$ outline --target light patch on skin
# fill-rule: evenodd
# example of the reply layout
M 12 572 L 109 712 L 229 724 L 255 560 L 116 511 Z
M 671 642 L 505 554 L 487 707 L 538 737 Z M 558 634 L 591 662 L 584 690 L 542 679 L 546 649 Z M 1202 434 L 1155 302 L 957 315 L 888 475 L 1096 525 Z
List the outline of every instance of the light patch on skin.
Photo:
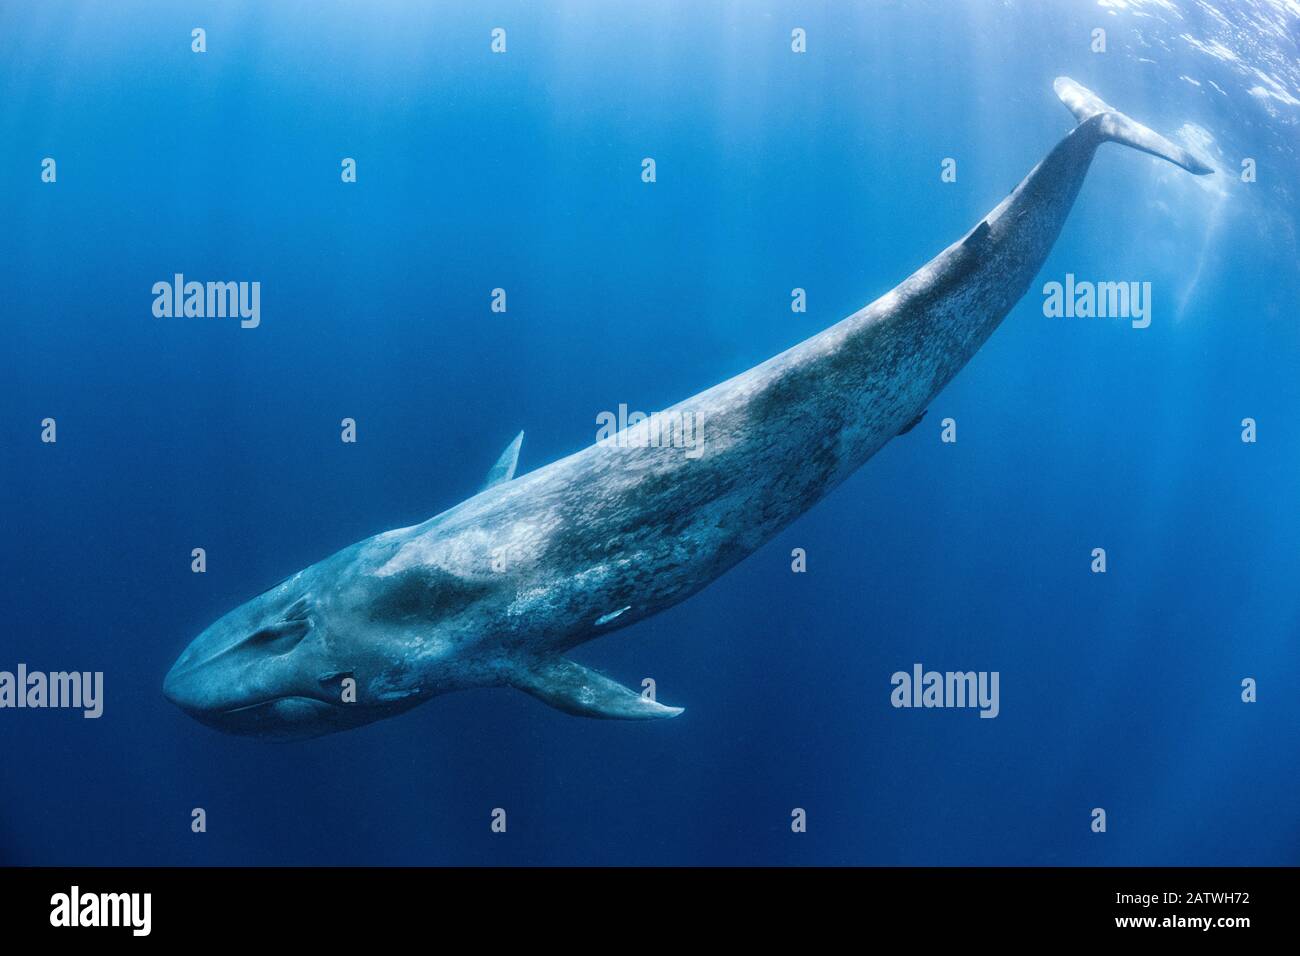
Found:
M 558 586 L 552 585 L 533 587 L 519 592 L 506 610 L 506 614 L 511 617 L 531 616 L 543 619 L 549 616 L 556 602 L 563 600 L 565 593 L 599 594 L 603 591 L 607 582 L 618 574 L 620 569 L 628 567 L 633 563 L 633 559 L 621 559 L 615 562 L 600 564 L 575 574 Z
M 511 617 L 518 617 L 531 614 L 548 605 L 547 598 L 551 593 L 551 589 L 544 587 L 535 587 L 519 592 L 514 600 L 506 609 L 506 614 Z
M 370 694 L 373 699 L 384 701 L 395 701 L 418 695 L 420 691 L 418 686 L 405 686 L 394 683 L 383 677 L 378 677 L 370 682 Z
M 882 312 L 890 312 L 899 304 L 900 297 L 896 287 L 882 296 L 872 304 L 871 308 L 875 308 Z
M 431 536 L 426 534 L 410 540 L 400 546 L 396 552 L 386 563 L 375 569 L 372 573 L 375 577 L 388 577 L 416 567 L 434 565 L 435 553 Z
M 631 606 L 627 606 L 603 615 L 596 620 L 594 625 L 599 626 L 610 622 L 629 610 Z
M 500 530 L 467 526 L 450 535 L 442 534 L 436 527 L 402 544 L 388 560 L 371 573 L 376 577 L 389 577 L 415 568 L 428 567 L 440 569 L 463 576 L 466 570 L 481 566 L 486 572 L 494 552 L 503 549 L 511 553 L 524 555 L 538 553 L 550 532 L 546 525 L 515 522 L 503 536 Z

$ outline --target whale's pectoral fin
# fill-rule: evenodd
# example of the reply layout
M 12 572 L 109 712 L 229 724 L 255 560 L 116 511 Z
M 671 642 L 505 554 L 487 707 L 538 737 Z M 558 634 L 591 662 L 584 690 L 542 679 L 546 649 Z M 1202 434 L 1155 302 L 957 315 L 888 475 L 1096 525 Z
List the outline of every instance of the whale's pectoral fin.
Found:
M 555 657 L 522 662 L 510 675 L 508 683 L 567 713 L 594 718 L 635 720 L 673 717 L 683 712 L 683 708 L 666 706 L 649 699 L 601 674 L 565 658 Z
M 484 490 L 500 483 L 510 481 L 514 477 L 517 467 L 519 454 L 524 434 L 521 430 L 516 437 L 509 443 L 487 475 Z
M 1187 150 L 1173 143 L 1109 105 L 1093 92 L 1070 78 L 1062 76 L 1054 80 L 1054 89 L 1060 99 L 1070 110 L 1081 126 L 1095 119 L 1097 132 L 1103 139 L 1123 144 L 1169 161 L 1196 175 L 1205 175 L 1213 172 L 1212 168 L 1206 165 Z

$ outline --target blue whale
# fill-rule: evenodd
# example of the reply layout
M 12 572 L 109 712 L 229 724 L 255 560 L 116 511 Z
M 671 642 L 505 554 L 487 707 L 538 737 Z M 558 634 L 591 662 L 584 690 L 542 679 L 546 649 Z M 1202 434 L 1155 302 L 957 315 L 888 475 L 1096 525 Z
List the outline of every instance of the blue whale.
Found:
M 572 715 L 627 719 L 667 718 L 682 713 L 565 657 L 569 649 L 646 619 L 700 591 L 824 497 L 892 439 L 913 425 L 1026 292 L 1063 226 L 1099 144 L 1116 142 L 1153 154 L 1200 176 L 1212 171 L 1187 152 L 1109 106 L 1082 85 L 1062 76 L 1054 89 L 1079 122 L 981 222 L 896 287 L 856 313 L 798 345 L 649 419 L 636 421 L 578 453 L 516 478 L 521 433 L 506 449 L 479 494 L 418 525 L 377 534 L 310 566 L 223 616 L 194 639 L 165 677 L 164 694 L 187 713 L 222 731 L 278 739 L 318 736 L 392 716 L 440 694 L 471 687 L 514 686 Z M 690 448 L 676 440 L 694 425 Z

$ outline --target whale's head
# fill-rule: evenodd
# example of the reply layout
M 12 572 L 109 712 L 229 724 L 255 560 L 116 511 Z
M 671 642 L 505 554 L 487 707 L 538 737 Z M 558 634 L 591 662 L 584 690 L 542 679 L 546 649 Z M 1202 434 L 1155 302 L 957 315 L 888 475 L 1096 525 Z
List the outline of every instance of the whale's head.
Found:
M 342 660 L 341 642 L 334 632 L 327 607 L 312 594 L 308 579 L 300 573 L 219 618 L 195 638 L 176 661 L 164 679 L 164 696 L 201 723 L 229 733 L 285 740 L 312 737 L 357 726 L 392 713 L 356 703 L 356 659 Z

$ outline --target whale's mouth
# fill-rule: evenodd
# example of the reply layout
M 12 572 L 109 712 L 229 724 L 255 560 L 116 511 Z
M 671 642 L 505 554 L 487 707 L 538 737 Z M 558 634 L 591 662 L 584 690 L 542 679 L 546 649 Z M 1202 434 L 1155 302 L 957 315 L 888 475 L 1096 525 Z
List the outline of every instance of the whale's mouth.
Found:
M 327 706 L 316 700 L 298 695 L 287 695 L 284 696 L 237 707 L 218 712 L 221 716 L 225 716 L 251 712 L 288 702 L 307 704 L 319 704 L 323 707 Z
M 340 728 L 342 721 L 338 709 L 320 700 L 296 695 L 287 695 L 221 711 L 191 712 L 192 717 L 215 729 L 233 734 L 285 740 L 302 739 L 332 732 Z

